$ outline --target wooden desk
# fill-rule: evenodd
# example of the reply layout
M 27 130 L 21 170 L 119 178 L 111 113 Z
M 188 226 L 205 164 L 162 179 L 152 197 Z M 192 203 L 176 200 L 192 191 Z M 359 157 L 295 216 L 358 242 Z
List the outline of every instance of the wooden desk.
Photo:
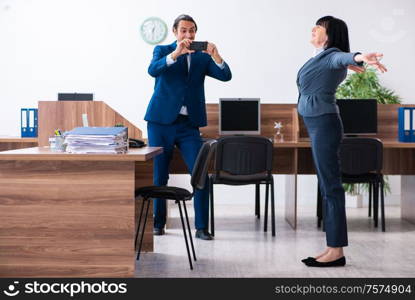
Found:
M 273 165 L 273 174 L 279 174 L 286 175 L 285 186 L 286 195 L 284 199 L 285 205 L 285 218 L 294 230 L 297 226 L 297 183 L 298 175 L 309 175 L 316 174 L 313 162 L 310 142 L 305 139 L 298 141 L 288 141 L 274 144 Z M 382 140 L 384 147 L 383 174 L 388 175 L 402 175 L 401 191 L 402 195 L 401 208 L 403 218 L 415 224 L 415 191 L 415 143 L 403 143 L 390 139 Z M 187 174 L 187 170 L 177 148 L 173 155 L 171 173 L 178 174 Z M 212 167 L 209 172 L 214 172 Z M 277 199 L 283 200 L 277 195 Z
M 381 139 L 384 147 L 383 156 L 383 169 L 382 171 L 384 175 L 401 175 L 401 217 L 415 224 L 415 192 L 414 188 L 415 184 L 415 143 L 402 143 L 398 141 L 389 139 Z M 297 225 L 297 175 L 316 174 L 313 163 L 310 142 L 305 141 L 277 144 L 274 145 L 275 152 L 274 157 L 275 161 L 294 158 L 290 165 L 294 170 L 288 170 L 288 174 L 294 174 L 288 176 L 286 182 L 285 213 L 285 217 L 288 223 L 295 229 Z M 274 167 L 276 174 L 284 174 L 284 172 L 279 172 L 277 163 L 274 161 Z M 284 171 L 287 172 L 287 167 Z
M 133 191 L 135 187 L 152 184 L 152 156 L 159 152 L 132 152 L 124 157 L 84 156 L 66 155 L 33 149 L 29 151 L 9 151 L 0 153 L 0 277 L 12 277 L 61 276 L 65 277 L 88 276 L 131 276 L 134 269 L 133 241 Z M 273 170 L 275 174 L 286 174 L 285 218 L 295 230 L 297 222 L 297 178 L 299 174 L 315 174 L 310 147 L 305 129 L 296 111 L 296 104 L 261 104 L 261 134 L 272 139 L 274 132 L 274 121 L 282 121 L 284 125 L 283 132 L 286 142 L 275 145 Z M 378 105 L 378 136 L 384 143 L 384 174 L 402 175 L 402 217 L 415 223 L 415 144 L 397 143 L 397 110 L 401 105 Z M 129 127 L 129 137 L 141 138 L 141 131 L 105 104 L 97 101 L 91 103 L 42 101 L 39 104 L 39 125 L 39 146 L 47 145 L 47 138 L 57 128 L 68 130 L 82 124 L 81 115 L 87 112 L 91 126 L 114 126 L 117 122 Z M 204 138 L 218 138 L 218 104 L 207 104 L 208 126 L 201 129 Z M 0 138 L 0 150 L 25 148 L 36 145 L 36 139 Z M 180 155 L 175 151 L 170 173 L 177 174 L 188 174 Z M 151 213 L 144 238 L 143 250 L 152 251 L 153 245 Z M 282 199 L 277 195 L 277 202 Z M 135 205 L 136 213 L 139 207 Z
M 124 155 L 88 154 L 69 154 L 52 152 L 47 148 L 30 148 L 0 152 L 0 277 L 133 277 L 135 264 L 134 236 L 135 232 L 135 213 L 134 188 L 152 183 L 152 158 L 162 152 L 162 148 L 147 148 L 135 149 Z M 152 248 L 152 227 L 150 222 L 147 238 Z
M 272 139 L 275 132 L 274 121 L 281 121 L 284 126 L 282 131 L 286 142 L 274 144 L 273 174 L 286 174 L 285 219 L 295 229 L 297 225 L 297 175 L 306 174 L 315 174 L 310 145 L 306 129 L 297 112 L 297 104 L 261 104 L 261 135 Z M 378 133 L 375 137 L 381 139 L 384 145 L 384 158 L 383 173 L 387 175 L 402 175 L 402 201 L 401 205 L 402 213 L 402 218 L 415 223 L 415 186 L 415 143 L 401 143 L 397 141 L 398 125 L 398 109 L 402 105 L 394 104 L 378 104 Z M 219 126 L 219 109 L 218 104 L 207 104 L 207 112 L 208 126 L 200 129 L 204 138 L 218 138 Z M 186 174 L 187 170 L 177 150 L 174 154 L 170 173 L 177 174 Z M 404 105 L 410 107 L 415 107 L 415 105 Z M 281 199 L 277 196 L 276 200 Z
M 307 175 L 316 174 L 313 162 L 310 143 L 306 138 L 299 141 L 288 141 L 274 144 L 273 165 L 273 174 L 281 174 L 286 175 L 286 184 L 285 188 L 286 194 L 284 199 L 285 205 L 285 218 L 294 230 L 297 226 L 297 183 L 298 175 Z M 388 175 L 402 175 L 401 192 L 402 196 L 401 207 L 401 217 L 415 224 L 415 143 L 402 143 L 395 140 L 387 139 L 382 140 L 384 146 L 383 161 L 383 174 Z M 173 153 L 171 172 L 177 174 L 187 174 L 187 170 L 178 150 Z M 283 200 L 277 194 L 275 199 Z M 214 172 L 212 167 L 209 172 Z

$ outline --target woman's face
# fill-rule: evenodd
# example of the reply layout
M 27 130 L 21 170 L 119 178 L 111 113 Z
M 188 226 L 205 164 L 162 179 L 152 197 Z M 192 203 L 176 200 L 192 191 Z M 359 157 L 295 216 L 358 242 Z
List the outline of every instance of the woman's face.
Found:
M 310 42 L 316 48 L 320 48 L 324 47 L 327 42 L 328 38 L 325 27 L 324 27 L 320 25 L 315 25 L 312 29 L 312 34 Z

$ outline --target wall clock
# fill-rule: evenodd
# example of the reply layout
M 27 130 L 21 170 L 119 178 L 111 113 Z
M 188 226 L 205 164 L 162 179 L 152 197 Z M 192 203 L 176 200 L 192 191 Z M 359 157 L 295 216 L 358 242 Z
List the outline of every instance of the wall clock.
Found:
M 168 32 L 167 31 L 167 26 L 165 22 L 161 19 L 157 17 L 151 17 L 143 21 L 140 29 L 141 35 L 144 41 L 148 43 L 148 44 L 155 45 L 160 43 L 165 40 L 166 37 Z

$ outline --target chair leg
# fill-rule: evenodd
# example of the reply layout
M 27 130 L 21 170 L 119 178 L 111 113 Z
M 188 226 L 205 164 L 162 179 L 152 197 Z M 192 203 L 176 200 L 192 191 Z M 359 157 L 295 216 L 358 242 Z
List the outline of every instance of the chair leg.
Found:
M 193 269 L 193 267 L 190 252 L 185 227 L 182 210 L 181 207 L 180 201 L 176 201 L 177 205 L 178 204 L 180 215 L 182 226 L 184 236 L 185 240 L 188 257 L 190 268 L 192 271 Z
M 376 229 L 378 226 L 378 217 L 379 199 L 379 186 L 377 182 L 375 183 L 374 184 L 374 191 L 373 208 L 374 208 L 373 213 L 374 225 Z
M 318 184 L 317 195 L 317 227 L 320 228 L 321 226 L 322 221 L 323 217 L 322 208 L 322 198 L 320 188 Z
M 150 204 L 150 200 L 148 199 L 146 199 L 147 204 L 145 218 L 144 217 L 144 222 L 141 236 L 140 241 L 139 248 L 137 254 L 137 259 L 138 261 L 140 256 L 143 240 L 143 239 L 145 231 L 146 225 L 148 214 Z M 144 202 L 143 205 L 144 207 Z
M 382 177 L 380 185 L 381 187 L 380 194 L 381 192 L 381 217 L 382 227 L 382 231 L 385 232 L 385 215 L 384 198 L 384 184 L 383 179 Z
M 271 180 L 271 215 L 272 221 L 271 219 L 272 225 L 272 236 L 275 236 L 275 210 L 274 187 L 274 181 L 272 177 Z
M 325 205 L 326 205 L 324 197 L 323 197 L 321 189 L 320 188 L 321 205 L 321 216 L 322 224 L 321 228 L 323 232 L 326 232 L 325 227 L 325 215 L 326 209 Z
M 185 217 L 187 225 L 189 236 L 191 247 L 193 255 L 193 257 L 195 261 L 197 260 L 196 258 L 194 246 L 192 237 L 191 232 L 187 210 L 185 203 L 185 201 L 183 201 L 183 206 L 185 214 Z
M 265 205 L 264 222 L 264 232 L 267 232 L 268 212 L 269 193 L 269 185 L 267 181 L 266 183 L 266 192 Z
M 136 231 L 134 247 L 137 248 L 137 242 L 140 229 L 141 225 L 142 216 L 144 209 L 144 205 L 146 200 L 144 198 L 141 205 L 141 208 L 137 226 L 137 230 Z
M 372 183 L 369 183 L 369 196 L 368 211 L 368 217 L 371 217 L 372 203 Z
M 215 234 L 214 216 L 214 195 L 213 182 L 209 177 L 209 187 L 210 205 L 210 219 L 211 235 L 214 236 Z
M 260 218 L 260 184 L 256 184 L 255 187 L 255 214 L 259 220 Z

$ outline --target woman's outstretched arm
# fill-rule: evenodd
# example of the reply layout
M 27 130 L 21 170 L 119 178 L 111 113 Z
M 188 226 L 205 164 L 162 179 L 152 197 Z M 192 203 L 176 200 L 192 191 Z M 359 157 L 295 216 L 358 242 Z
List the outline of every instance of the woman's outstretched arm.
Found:
M 369 65 L 372 66 L 378 70 L 383 73 L 387 71 L 386 67 L 378 61 L 383 57 L 383 54 L 373 52 L 375 53 L 372 53 L 358 54 L 354 56 L 354 60 L 359 63 L 362 62 L 364 62 Z

